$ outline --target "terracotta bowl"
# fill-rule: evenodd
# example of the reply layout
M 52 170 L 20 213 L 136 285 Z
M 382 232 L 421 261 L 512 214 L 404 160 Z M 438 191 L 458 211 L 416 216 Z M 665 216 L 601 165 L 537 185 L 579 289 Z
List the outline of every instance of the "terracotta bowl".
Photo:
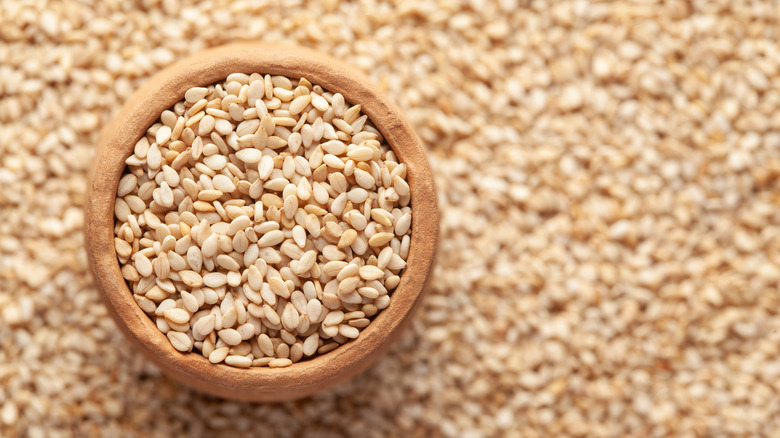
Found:
M 117 117 L 103 129 L 91 173 L 88 200 L 85 208 L 86 224 L 86 249 L 97 287 L 112 317 L 134 346 L 173 378 L 209 394 L 232 399 L 251 401 L 279 401 L 300 398 L 330 387 L 354 376 L 368 367 L 385 352 L 407 324 L 425 289 L 433 267 L 438 235 L 438 214 L 435 188 L 430 167 L 419 141 L 399 110 L 363 76 L 350 67 L 319 53 L 304 48 L 251 44 L 238 44 L 207 50 L 180 61 L 155 75 L 128 100 Z M 137 141 L 165 110 L 182 99 L 186 90 L 194 86 L 205 86 L 223 80 L 233 72 L 273 74 L 297 78 L 304 77 L 330 91 L 342 93 L 348 102 L 361 104 L 363 113 L 367 115 L 408 169 L 413 220 L 410 251 L 400 284 L 392 294 L 389 307 L 380 312 L 359 337 L 329 352 L 284 368 L 259 368 L 239 369 L 222 364 L 214 365 L 198 353 L 183 354 L 175 350 L 165 336 L 135 302 L 121 272 L 114 246 L 114 199 L 119 180 L 125 169 L 125 160 L 132 152 Z

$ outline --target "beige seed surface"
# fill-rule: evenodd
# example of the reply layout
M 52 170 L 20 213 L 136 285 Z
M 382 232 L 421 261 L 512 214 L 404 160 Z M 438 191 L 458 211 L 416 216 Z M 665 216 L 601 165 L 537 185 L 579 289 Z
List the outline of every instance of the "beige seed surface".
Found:
M 778 313 L 780 149 L 780 33 L 777 1 L 491 1 L 335 2 L 165 1 L 33 2 L 0 1 L 0 388 L 0 437 L 249 436 L 260 429 L 268 437 L 452 437 L 775 436 L 780 428 L 780 317 Z M 399 104 L 428 149 L 440 193 L 442 240 L 430 292 L 401 341 L 369 371 L 331 390 L 299 402 L 261 405 L 216 400 L 173 382 L 132 349 L 110 319 L 92 286 L 83 248 L 83 215 L 88 167 L 100 129 L 113 117 L 132 91 L 161 68 L 200 49 L 238 40 L 273 41 L 306 45 L 336 56 L 371 77 Z M 196 299 L 212 305 L 220 299 L 202 287 L 201 267 L 185 276 Z M 134 151 L 163 169 L 160 148 L 142 143 Z M 235 124 L 269 111 L 263 106 L 240 113 L 223 106 Z M 333 293 L 307 302 L 306 313 L 326 312 Z M 217 362 L 224 362 L 233 347 L 206 345 Z M 197 94 L 194 115 L 218 117 Z M 321 123 L 300 130 L 302 141 L 325 133 Z M 323 112 L 331 104 L 315 95 L 309 105 Z M 190 137 L 172 127 L 168 145 Z M 138 303 L 153 310 L 162 303 L 139 296 Z M 331 341 L 313 350 L 321 354 L 339 345 Z M 266 180 L 277 166 L 269 156 Z M 269 366 L 269 361 L 255 357 L 253 366 Z M 200 159 L 214 149 L 201 144 Z M 402 219 L 393 232 L 405 235 Z M 379 174 L 382 186 L 394 178 Z M 356 293 L 377 293 L 367 285 Z M 137 196 L 152 200 L 152 189 Z M 129 220 L 124 236 L 135 233 Z
M 197 350 L 211 361 L 241 368 L 256 366 L 282 367 L 314 355 L 327 343 L 343 344 L 357 337 L 366 324 L 341 324 L 347 311 L 374 315 L 389 304 L 390 296 L 406 263 L 402 255 L 404 238 L 409 238 L 410 227 L 403 224 L 411 215 L 409 186 L 400 178 L 407 172 L 373 126 L 365 122 L 353 129 L 346 121 L 360 118 L 360 105 L 348 106 L 342 97 L 306 80 L 256 74 L 232 74 L 219 84 L 187 90 L 183 100 L 164 112 L 137 145 L 116 193 L 116 247 L 120 263 L 136 271 L 126 277 L 140 307 L 156 319 L 158 328 L 166 333 L 177 351 Z M 181 119 L 183 140 L 170 143 L 173 126 Z M 245 112 L 265 106 L 263 118 L 244 119 Z M 267 81 L 276 82 L 272 97 L 259 95 Z M 311 105 L 315 95 L 324 99 L 328 106 L 324 112 Z M 275 147 L 270 144 L 269 135 L 285 136 L 288 142 Z M 346 261 L 340 270 L 324 269 L 333 261 Z M 316 304 L 327 292 L 332 294 L 325 309 Z M 145 145 L 161 154 L 151 164 Z M 218 349 L 221 343 L 231 347 L 227 355 Z M 305 128 L 313 134 L 305 139 L 299 132 Z M 357 293 L 360 288 L 368 288 L 377 293 Z M 202 117 L 201 100 L 209 102 Z M 234 109 L 232 114 L 216 108 Z M 315 126 L 324 128 L 314 136 Z M 406 187 L 402 196 L 397 187 Z

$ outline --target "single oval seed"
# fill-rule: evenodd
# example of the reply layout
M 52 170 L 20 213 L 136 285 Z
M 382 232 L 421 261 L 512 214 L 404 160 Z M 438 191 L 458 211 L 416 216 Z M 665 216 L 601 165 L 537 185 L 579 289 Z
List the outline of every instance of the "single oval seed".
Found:
M 288 358 L 278 358 L 269 362 L 269 364 L 268 364 L 270 368 L 278 368 L 287 367 L 293 364 L 292 360 Z
M 406 213 L 400 217 L 397 221 L 395 225 L 395 231 L 396 235 L 401 236 L 406 234 L 409 230 L 411 226 L 411 213 Z
M 206 337 L 210 333 L 214 330 L 216 318 L 212 313 L 198 320 L 193 326 L 193 333 L 196 338 L 200 337 L 201 339 Z
M 191 352 L 193 345 L 191 340 L 187 334 L 177 331 L 170 331 L 166 334 L 173 347 L 177 350 L 181 352 Z
M 247 368 L 252 365 L 252 361 L 249 357 L 237 355 L 228 355 L 225 359 L 225 363 L 228 365 L 241 368 Z
M 208 89 L 203 87 L 192 87 L 185 92 L 185 100 L 190 103 L 194 103 L 205 97 L 208 93 Z
M 224 286 L 227 282 L 227 277 L 225 274 L 217 272 L 211 272 L 203 275 L 203 282 L 206 286 L 211 287 L 217 287 Z
M 311 322 L 314 323 L 319 319 L 322 309 L 322 304 L 318 299 L 314 298 L 307 303 L 306 312 L 308 315 Z
M 350 339 L 354 339 L 359 336 L 359 332 L 358 328 L 351 326 L 347 324 L 341 324 L 338 328 L 338 333 L 343 336 Z
M 279 316 L 273 308 L 272 308 L 267 304 L 263 306 L 264 315 L 267 320 L 272 324 L 274 325 L 278 325 L 282 322 Z
M 213 177 L 212 180 L 215 189 L 223 193 L 231 193 L 235 191 L 236 187 L 232 180 L 227 176 L 220 174 Z
M 259 163 L 263 157 L 262 151 L 252 148 L 245 148 L 247 149 L 242 149 L 236 152 L 236 156 L 242 161 L 249 164 Z
M 339 310 L 329 312 L 322 322 L 323 326 L 331 326 L 336 325 L 340 323 L 344 320 L 344 313 Z
M 177 324 L 184 324 L 189 322 L 190 316 L 188 312 L 183 309 L 177 308 L 173 308 L 167 310 L 163 312 L 163 316 L 170 322 Z
M 203 163 L 209 168 L 215 171 L 219 171 L 225 167 L 227 163 L 227 158 L 222 155 L 217 154 L 213 155 L 203 158 Z
M 201 275 L 194 271 L 190 270 L 185 270 L 183 271 L 179 271 L 178 274 L 182 282 L 186 285 L 190 287 L 199 287 L 203 285 L 203 281 Z
M 242 341 L 241 336 L 237 330 L 230 328 L 226 328 L 228 329 L 223 329 L 218 331 L 219 338 L 223 340 L 227 345 L 233 346 L 237 345 Z
M 123 258 L 126 258 L 130 256 L 132 252 L 132 248 L 130 244 L 126 241 L 117 237 L 115 240 L 115 249 L 118 255 Z
M 274 353 L 274 348 L 273 343 L 267 334 L 260 334 L 257 339 L 258 346 L 263 353 L 267 356 L 273 356 L 275 352 Z
M 146 256 L 141 253 L 136 253 L 135 258 L 135 267 L 139 274 L 143 277 L 147 277 L 151 275 L 153 271 L 152 263 L 150 261 Z
M 302 95 L 292 100 L 289 107 L 289 111 L 291 115 L 296 115 L 300 113 L 308 106 L 312 99 L 311 95 Z
M 163 125 L 158 130 L 156 134 L 156 143 L 161 146 L 168 142 L 171 136 L 172 131 L 170 127 Z
M 296 309 L 291 303 L 287 303 L 282 314 L 282 323 L 285 329 L 289 331 L 293 331 L 298 327 L 299 321 L 299 315 Z
M 262 236 L 259 240 L 257 244 L 260 248 L 272 246 L 276 245 L 280 243 L 284 240 L 284 233 L 279 230 L 274 230 L 268 232 Z
M 378 247 L 386 244 L 392 240 L 395 234 L 391 233 L 383 232 L 375 234 L 369 239 L 368 244 L 373 247 Z
M 223 194 L 221 191 L 212 189 L 207 189 L 205 190 L 201 190 L 198 194 L 198 200 L 206 202 L 211 202 L 216 200 L 220 198 Z
M 360 277 L 367 281 L 376 280 L 384 277 L 384 272 L 376 266 L 367 265 L 359 268 L 359 273 Z
M 351 150 L 347 154 L 348 158 L 357 161 L 367 161 L 372 159 L 374 154 L 374 150 L 365 146 L 361 146 Z

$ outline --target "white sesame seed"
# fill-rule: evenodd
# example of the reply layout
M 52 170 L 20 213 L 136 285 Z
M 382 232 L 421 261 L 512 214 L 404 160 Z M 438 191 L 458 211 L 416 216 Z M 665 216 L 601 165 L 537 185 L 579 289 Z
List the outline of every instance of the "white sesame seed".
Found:
M 236 156 L 242 161 L 249 164 L 259 163 L 263 157 L 262 151 L 252 148 L 246 148 L 248 149 L 243 149 L 236 152 Z
M 196 340 L 199 339 L 203 339 L 210 333 L 214 330 L 215 326 L 215 316 L 212 314 L 204 317 L 198 320 L 193 326 L 193 334 Z
M 225 359 L 225 363 L 228 365 L 241 368 L 247 368 L 252 366 L 252 361 L 249 357 L 236 355 L 228 355 Z
M 272 360 L 268 363 L 269 367 L 274 368 L 280 368 L 287 367 L 293 364 L 292 360 L 291 360 L 287 358 L 280 358 Z
M 255 335 L 255 326 L 250 323 L 243 323 L 236 329 L 239 334 L 243 340 L 247 340 L 251 338 Z
M 168 331 L 167 336 L 173 347 L 177 350 L 181 352 L 191 352 L 193 345 L 191 340 L 187 334 L 177 331 Z
M 273 325 L 277 326 L 281 323 L 281 319 L 274 309 L 268 304 L 263 306 L 264 317 Z
M 284 328 L 290 331 L 294 330 L 298 327 L 299 321 L 299 315 L 296 309 L 291 303 L 287 303 L 282 314 L 281 320 Z
M 384 272 L 376 266 L 367 265 L 360 268 L 359 271 L 360 277 L 367 281 L 380 279 L 384 276 Z
M 228 177 L 224 175 L 220 174 L 215 176 L 212 180 L 215 189 L 223 193 L 231 193 L 235 191 L 236 187 L 232 180 Z
M 318 333 L 313 333 L 306 338 L 303 344 L 303 353 L 307 356 L 311 356 L 315 354 L 319 345 L 319 337 Z
M 325 326 L 331 326 L 340 324 L 343 320 L 345 314 L 341 311 L 340 310 L 329 312 L 325 318 L 322 323 Z
M 358 328 L 351 326 L 347 324 L 342 324 L 338 326 L 338 333 L 346 338 L 353 339 L 357 338 L 359 334 Z
M 368 242 L 370 246 L 375 247 L 379 247 L 384 245 L 394 238 L 394 234 L 392 233 L 381 232 L 383 233 L 378 233 L 374 235 L 370 238 Z
M 226 359 L 229 353 L 230 347 L 227 346 L 223 347 L 217 348 L 210 353 L 208 357 L 209 361 L 214 364 L 222 362 Z
M 134 265 L 139 274 L 144 277 L 149 277 L 152 273 L 152 265 L 148 258 L 144 255 L 140 253 L 136 253 L 134 257 Z
M 302 112 L 309 104 L 312 100 L 311 95 L 302 95 L 292 100 L 289 107 L 289 111 L 291 115 L 296 115 Z
M 217 272 L 209 272 L 203 276 L 203 282 L 206 286 L 211 287 L 217 287 L 224 286 L 227 282 L 227 277 L 225 274 Z
M 237 330 L 230 328 L 224 328 L 226 329 L 219 330 L 218 333 L 219 338 L 227 344 L 227 345 L 232 346 L 238 345 L 242 340 L 241 336 Z
M 225 167 L 227 163 L 227 159 L 224 155 L 216 154 L 203 158 L 203 163 L 209 168 L 215 171 L 219 171 Z
M 258 241 L 257 245 L 262 248 L 263 247 L 273 246 L 281 243 L 284 239 L 284 233 L 279 230 L 274 230 L 268 232 L 261 237 Z
M 257 339 L 258 345 L 262 352 L 267 356 L 272 356 L 275 354 L 273 344 L 271 340 L 267 334 L 260 334 Z
M 190 103 L 194 103 L 204 98 L 208 94 L 208 89 L 203 87 L 194 87 L 189 89 L 185 93 L 185 100 Z
M 177 308 L 173 308 L 167 310 L 163 312 L 164 317 L 170 322 L 177 324 L 184 324 L 190 321 L 190 314 L 186 311 L 182 309 Z
M 354 176 L 357 183 L 363 188 L 368 190 L 372 190 L 375 185 L 375 180 L 371 174 L 361 169 L 355 169 Z

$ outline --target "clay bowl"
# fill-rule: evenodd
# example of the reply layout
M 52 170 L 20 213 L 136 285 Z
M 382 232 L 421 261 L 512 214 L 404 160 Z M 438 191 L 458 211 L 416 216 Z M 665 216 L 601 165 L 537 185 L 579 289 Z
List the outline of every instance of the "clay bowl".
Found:
M 364 370 L 382 355 L 399 335 L 420 301 L 433 267 L 438 235 L 438 214 L 435 188 L 429 164 L 419 141 L 399 110 L 365 78 L 352 68 L 319 53 L 304 48 L 251 44 L 238 44 L 206 50 L 176 63 L 155 75 L 130 98 L 114 121 L 103 129 L 91 173 L 88 200 L 85 208 L 86 224 L 86 249 L 97 287 L 112 317 L 134 346 L 174 379 L 215 396 L 246 401 L 280 401 L 304 397 L 344 381 Z M 380 131 L 401 161 L 407 164 L 413 218 L 410 251 L 400 284 L 392 294 L 389 307 L 380 312 L 358 338 L 329 352 L 284 368 L 260 368 L 238 369 L 223 364 L 215 365 L 198 353 L 183 354 L 175 350 L 149 317 L 136 304 L 121 272 L 114 246 L 114 199 L 119 180 L 125 169 L 124 160 L 132 153 L 135 143 L 156 120 L 163 111 L 182 99 L 186 90 L 194 86 L 205 86 L 222 80 L 234 72 L 257 72 L 298 78 L 304 77 L 330 91 L 342 93 L 348 102 L 360 103 L 363 111 Z

